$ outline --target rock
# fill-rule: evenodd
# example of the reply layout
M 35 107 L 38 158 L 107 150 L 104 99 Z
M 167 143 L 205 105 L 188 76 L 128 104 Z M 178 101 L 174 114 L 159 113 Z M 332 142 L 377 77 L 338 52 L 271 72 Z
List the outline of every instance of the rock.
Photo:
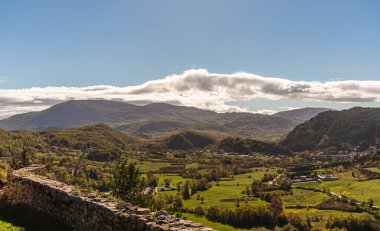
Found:
M 151 212 L 150 209 L 146 208 L 137 208 L 136 212 L 139 214 L 149 214 Z
M 167 216 L 170 214 L 168 212 L 164 210 L 161 210 L 157 212 L 156 213 L 157 218 L 159 216 Z
M 165 220 L 167 217 L 163 215 L 159 215 L 157 218 L 160 220 Z

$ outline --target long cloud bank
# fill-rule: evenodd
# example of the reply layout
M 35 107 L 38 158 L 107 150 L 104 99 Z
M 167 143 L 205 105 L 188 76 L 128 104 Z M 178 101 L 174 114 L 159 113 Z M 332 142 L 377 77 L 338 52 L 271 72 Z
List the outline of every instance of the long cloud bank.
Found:
M 339 102 L 380 102 L 380 81 L 364 81 L 354 80 L 319 82 L 315 81 L 294 81 L 282 78 L 269 78 L 247 73 L 221 74 L 209 72 L 203 69 L 187 70 L 180 74 L 171 75 L 161 79 L 150 81 L 140 85 L 123 87 L 109 86 L 104 85 L 84 87 L 36 87 L 25 89 L 0 89 L 0 118 L 23 112 L 35 110 L 41 110 L 60 102 L 77 99 L 101 99 L 140 103 L 161 102 L 190 106 L 222 112 L 231 111 L 244 111 L 244 108 L 229 105 L 230 102 L 251 100 L 260 98 L 274 100 L 286 98 L 316 101 Z

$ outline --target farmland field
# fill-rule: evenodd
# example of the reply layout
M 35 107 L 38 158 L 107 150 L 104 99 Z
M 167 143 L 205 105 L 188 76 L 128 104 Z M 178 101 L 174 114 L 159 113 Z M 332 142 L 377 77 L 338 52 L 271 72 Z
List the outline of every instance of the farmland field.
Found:
M 311 224 L 312 224 L 314 228 L 324 228 L 325 223 L 329 216 L 333 215 L 336 216 L 343 216 L 345 217 L 351 215 L 355 217 L 358 217 L 369 216 L 372 218 L 374 217 L 366 213 L 353 213 L 345 212 L 334 210 L 328 210 L 308 209 L 287 209 L 286 208 L 285 213 L 294 213 L 306 219 L 306 217 L 317 217 L 321 220 L 317 221 L 312 221 Z
M 130 162 L 133 162 L 137 164 L 141 172 L 156 171 L 163 167 L 171 166 L 172 164 L 169 162 L 163 162 L 162 160 L 158 160 L 154 161 L 155 160 L 143 161 L 137 159 L 131 158 L 127 160 Z
M 366 201 L 369 199 L 374 199 L 374 205 L 380 205 L 380 194 L 378 193 L 380 189 L 380 179 L 364 181 L 358 182 L 360 181 L 342 179 L 335 181 L 329 181 L 318 183 L 320 182 L 311 182 L 299 184 L 306 187 L 321 188 L 329 188 L 333 192 L 353 198 L 359 201 Z
M 242 198 L 242 191 L 251 185 L 253 179 L 259 179 L 267 173 L 274 173 L 278 170 L 275 168 L 254 168 L 253 172 L 244 174 L 237 175 L 232 178 L 225 178 L 217 183 L 213 182 L 211 188 L 205 191 L 196 193 L 205 199 L 203 205 L 201 201 L 196 199 L 196 195 L 194 195 L 188 200 L 184 200 L 184 208 L 192 209 L 199 205 L 204 206 L 210 206 L 215 205 L 232 208 L 235 207 L 237 199 Z M 163 183 L 163 178 L 170 178 L 172 187 L 179 182 L 184 182 L 189 179 L 183 178 L 177 175 L 163 174 L 156 174 L 159 178 L 159 186 Z M 267 204 L 268 203 L 259 199 L 255 199 L 247 202 L 250 206 L 251 205 Z M 161 195 L 175 195 L 177 191 L 166 191 L 164 192 L 160 192 L 155 196 L 158 197 Z M 241 202 L 242 205 L 245 202 Z
M 315 206 L 321 203 L 324 199 L 328 199 L 329 197 L 325 194 L 320 192 L 316 192 L 309 190 L 292 189 L 293 193 L 292 195 L 287 195 L 282 198 L 283 201 L 285 206 L 298 206 L 296 205 L 305 206 Z
M 373 167 L 371 168 L 366 168 L 366 169 L 376 173 L 380 173 L 380 168 L 377 168 Z
M 246 229 L 241 229 L 237 228 L 227 225 L 216 222 L 210 221 L 207 219 L 203 217 L 197 216 L 189 213 L 185 213 L 183 214 L 184 218 L 191 220 L 195 222 L 204 224 L 206 226 L 214 229 L 220 231 L 246 231 L 250 230 L 255 231 L 266 231 L 269 229 L 263 228 L 265 227 Z

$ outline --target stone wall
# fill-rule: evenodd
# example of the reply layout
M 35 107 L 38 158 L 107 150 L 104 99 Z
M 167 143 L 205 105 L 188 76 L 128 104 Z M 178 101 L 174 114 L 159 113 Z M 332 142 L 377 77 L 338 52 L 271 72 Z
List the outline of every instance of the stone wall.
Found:
M 43 166 L 35 165 L 15 171 L 8 174 L 8 180 L 4 195 L 5 199 L 11 204 L 22 204 L 27 205 L 62 221 L 75 230 L 108 231 L 122 230 L 145 231 L 184 230 L 212 230 L 194 222 L 179 219 L 174 216 L 168 214 L 164 211 L 152 212 L 148 209 L 134 207 L 127 203 L 121 204 L 111 200 L 99 197 L 93 193 L 87 193 L 79 192 L 73 187 L 37 174 L 40 171 L 44 170 Z

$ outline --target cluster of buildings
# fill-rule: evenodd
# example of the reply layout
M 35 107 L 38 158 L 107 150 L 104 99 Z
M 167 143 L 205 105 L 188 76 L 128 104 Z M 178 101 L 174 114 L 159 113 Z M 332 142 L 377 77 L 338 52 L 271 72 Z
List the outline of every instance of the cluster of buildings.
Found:
M 320 160 L 340 161 L 342 161 L 351 160 L 355 158 L 362 157 L 369 155 L 375 152 L 380 150 L 380 149 L 375 146 L 370 146 L 366 149 L 361 151 L 359 145 L 352 150 L 350 151 L 339 151 L 335 154 L 328 154 L 328 155 L 323 152 L 316 153 L 318 154 L 319 161 Z
M 312 181 L 333 181 L 338 180 L 340 179 L 336 176 L 332 174 L 318 174 L 316 178 L 305 176 L 297 176 L 293 178 L 292 183 L 296 183 Z

